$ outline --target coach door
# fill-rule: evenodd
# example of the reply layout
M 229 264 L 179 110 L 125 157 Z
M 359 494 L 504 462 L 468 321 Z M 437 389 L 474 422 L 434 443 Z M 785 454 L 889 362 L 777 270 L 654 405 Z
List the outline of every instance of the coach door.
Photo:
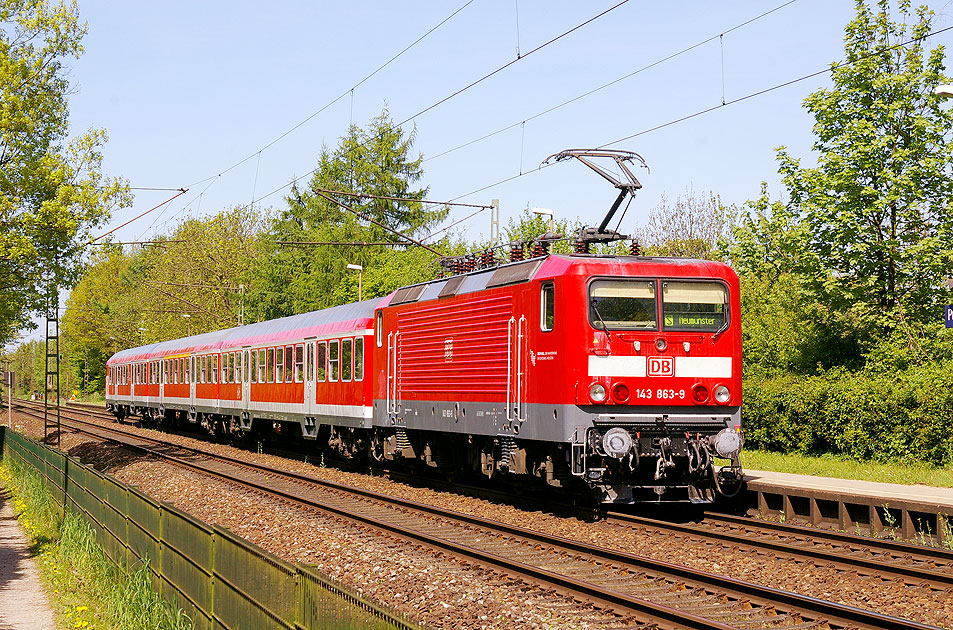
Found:
M 315 386 L 316 373 L 315 366 L 316 340 L 313 338 L 305 340 L 305 368 L 304 391 L 304 415 L 311 417 L 316 416 L 316 391 Z
M 246 411 L 249 409 L 250 395 L 250 372 L 251 368 L 250 355 L 250 349 L 246 346 L 242 351 L 241 367 L 240 371 L 241 377 L 241 400 L 239 406 L 241 410 Z
M 524 404 L 526 385 L 526 373 L 527 369 L 526 360 L 528 340 L 526 319 L 524 315 L 516 320 L 515 316 L 510 318 L 508 326 L 507 397 L 507 411 L 506 418 L 509 423 L 522 422 L 526 419 Z

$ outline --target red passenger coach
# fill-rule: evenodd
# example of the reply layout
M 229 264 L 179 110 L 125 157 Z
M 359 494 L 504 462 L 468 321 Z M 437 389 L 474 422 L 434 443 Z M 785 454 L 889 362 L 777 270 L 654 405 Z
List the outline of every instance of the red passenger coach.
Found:
M 133 413 L 159 420 L 186 419 L 215 431 L 250 430 L 254 420 L 279 430 L 299 430 L 305 439 L 315 439 L 319 426 L 371 427 L 371 383 L 365 380 L 365 344 L 370 338 L 373 309 L 378 300 L 363 302 L 121 351 L 108 360 L 107 404 L 120 418 Z M 131 389 L 127 382 L 131 373 L 134 380 L 140 373 L 150 380 L 146 390 Z
M 418 460 L 431 467 L 480 472 L 490 477 L 506 473 L 538 478 L 555 487 L 587 487 L 603 501 L 682 500 L 705 503 L 737 491 L 740 481 L 741 340 L 738 276 L 724 264 L 699 260 L 578 254 L 543 256 L 402 288 L 387 297 L 127 350 L 110 358 L 107 403 L 120 417 L 130 414 L 200 423 L 212 430 L 239 432 L 257 427 L 315 440 L 347 457 Z

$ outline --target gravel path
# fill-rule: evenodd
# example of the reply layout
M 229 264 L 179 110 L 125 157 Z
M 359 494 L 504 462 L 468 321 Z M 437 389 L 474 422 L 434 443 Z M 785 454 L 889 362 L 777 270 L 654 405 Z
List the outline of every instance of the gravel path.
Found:
M 50 604 L 39 578 L 35 562 L 29 552 L 30 541 L 18 523 L 9 500 L 9 495 L 4 491 L 0 491 L 0 630 L 55 630 L 54 619 Z
M 437 554 L 413 544 L 400 544 L 333 517 L 271 501 L 219 482 L 202 479 L 169 465 L 141 459 L 115 448 L 84 444 L 87 440 L 67 434 L 62 447 L 155 497 L 167 501 L 209 523 L 220 524 L 285 559 L 317 564 L 324 572 L 386 604 L 437 628 L 493 628 L 502 627 L 567 628 L 603 626 L 613 620 L 567 599 L 485 569 Z M 630 529 L 602 522 L 588 522 L 393 482 L 387 479 L 322 467 L 175 436 L 165 436 L 169 441 L 225 453 L 277 467 L 557 535 L 779 588 L 946 628 L 953 628 L 953 593 L 933 591 L 889 581 L 863 580 L 864 588 L 857 588 L 859 578 L 819 564 L 786 562 L 736 549 L 730 544 L 701 544 L 687 536 L 660 536 L 648 530 Z M 621 619 L 609 625 L 626 625 Z M 24 429 L 31 426 L 23 416 Z

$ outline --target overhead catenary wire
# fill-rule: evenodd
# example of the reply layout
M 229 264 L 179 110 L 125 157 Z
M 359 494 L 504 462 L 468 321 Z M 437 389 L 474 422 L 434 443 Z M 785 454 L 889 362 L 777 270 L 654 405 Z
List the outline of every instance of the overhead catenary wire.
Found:
M 88 244 L 92 244 L 110 234 L 116 231 L 138 219 L 169 203 L 178 197 L 186 193 L 189 189 L 185 188 L 180 188 L 178 193 L 168 199 L 144 212 L 143 212 L 122 224 L 110 230 L 91 240 Z
M 544 110 L 479 137 L 423 159 L 422 162 L 428 162 L 495 136 L 515 128 L 523 126 L 528 122 L 544 116 L 626 80 L 696 49 L 780 10 L 799 0 L 789 0 L 784 3 L 740 23 L 717 34 L 683 48 L 676 52 L 654 61 L 635 70 Z
M 315 194 L 336 205 L 352 213 L 356 216 L 388 231 L 406 240 L 442 257 L 445 256 L 441 252 L 395 229 L 390 227 L 351 207 L 319 191 L 315 191 Z M 300 199 L 298 203 L 303 203 Z
M 452 93 L 427 106 L 396 124 L 396 127 L 402 127 L 427 112 L 447 102 L 518 62 L 549 46 L 629 2 L 629 0 L 623 0 L 616 4 L 539 45 L 525 54 L 504 64 Z M 315 168 L 301 176 L 296 177 L 287 183 L 256 199 L 254 203 L 258 202 L 296 184 L 303 179 L 314 175 L 319 169 Z M 359 146 L 366 146 L 366 141 Z
M 482 204 L 472 204 L 448 201 L 441 201 L 390 196 L 365 193 L 357 193 L 350 191 L 346 191 L 327 189 L 317 187 L 313 187 L 309 190 L 318 191 L 328 194 L 337 194 L 351 197 L 384 200 L 411 202 L 434 205 L 442 205 L 483 208 L 490 208 L 493 206 Z
M 949 31 L 953 29 L 953 25 L 926 34 L 919 38 L 912 38 L 886 48 L 866 54 L 852 60 L 830 65 L 825 68 L 745 95 L 695 112 L 640 131 L 615 140 L 598 145 L 594 148 L 605 148 L 703 115 L 778 90 L 859 62 L 872 57 L 888 53 L 917 41 L 922 41 Z M 512 175 L 470 191 L 450 198 L 455 201 L 496 187 L 555 165 L 558 162 L 551 162 L 525 172 Z
M 298 123 L 243 159 L 216 174 L 192 183 L 190 187 L 218 178 L 236 168 L 277 143 L 350 94 L 358 87 L 367 81 L 407 52 L 450 20 L 476 0 L 469 0 L 462 5 L 441 21 L 374 70 L 352 86 Z

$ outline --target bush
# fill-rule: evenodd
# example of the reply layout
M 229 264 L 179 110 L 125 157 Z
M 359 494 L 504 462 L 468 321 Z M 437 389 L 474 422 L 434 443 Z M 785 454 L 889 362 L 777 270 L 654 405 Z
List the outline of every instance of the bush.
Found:
M 747 446 L 781 452 L 795 452 L 808 455 L 827 453 L 843 455 L 853 459 L 904 462 L 918 461 L 936 466 L 953 465 L 953 433 L 949 428 L 953 415 L 953 361 L 949 360 L 910 367 L 897 371 L 848 371 L 842 368 L 832 368 L 810 376 L 787 374 L 768 376 L 754 374 L 746 376 L 743 421 Z

